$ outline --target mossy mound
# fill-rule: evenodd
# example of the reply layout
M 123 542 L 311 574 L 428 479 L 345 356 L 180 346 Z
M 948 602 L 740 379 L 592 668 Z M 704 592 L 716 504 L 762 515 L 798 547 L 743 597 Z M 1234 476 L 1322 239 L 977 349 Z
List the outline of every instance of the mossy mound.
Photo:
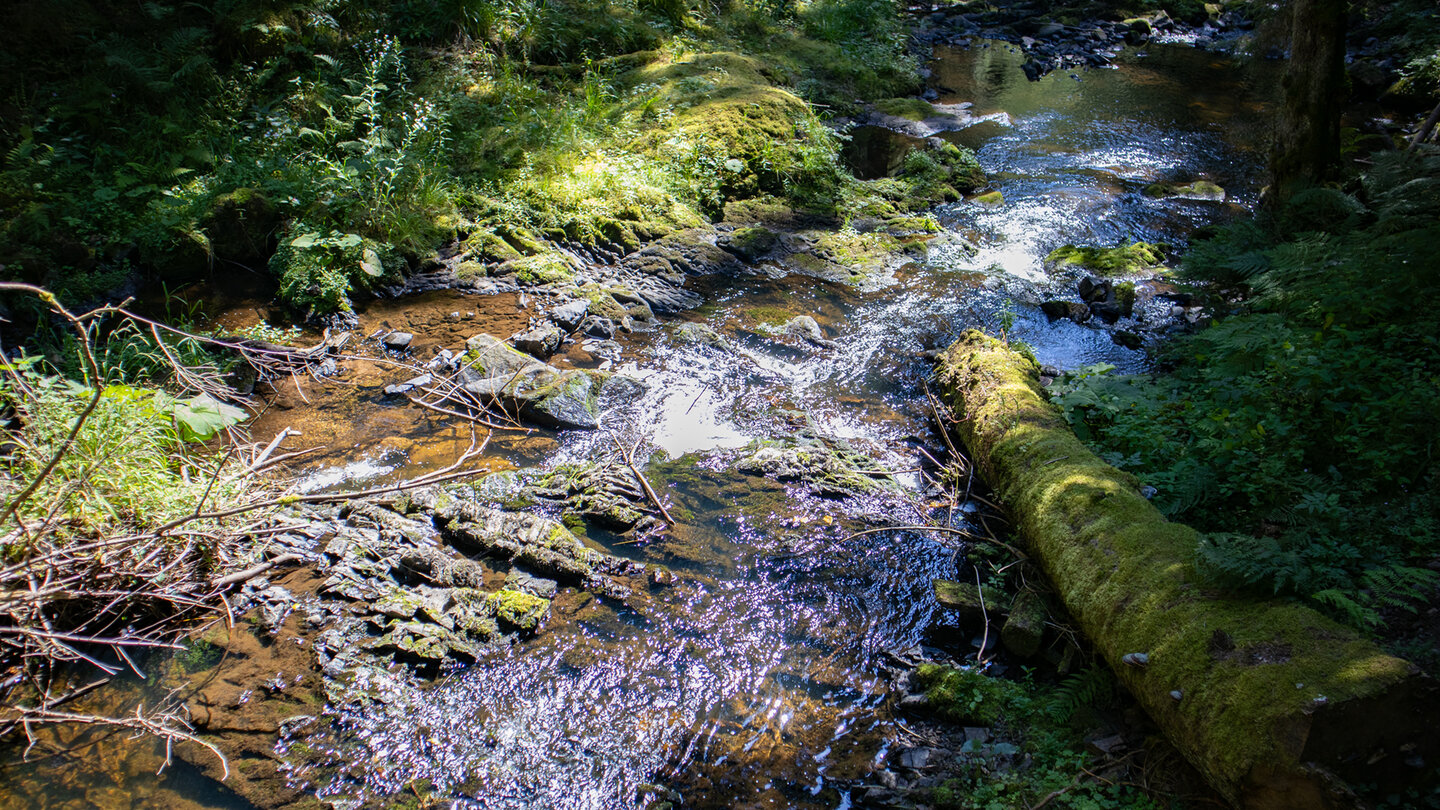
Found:
M 1046 266 L 1053 271 L 1069 267 L 1077 267 L 1100 276 L 1117 276 L 1132 275 L 1158 267 L 1164 260 L 1164 253 L 1159 246 L 1141 241 L 1108 248 L 1068 245 L 1055 249 L 1045 259 Z
M 1000 722 L 1009 710 L 1015 685 L 988 676 L 975 669 L 958 669 L 927 663 L 919 666 L 914 673 L 914 685 L 926 695 L 929 707 L 941 718 L 957 724 L 969 726 L 992 726 Z
M 903 118 L 913 121 L 922 121 L 936 115 L 936 110 L 930 103 L 918 98 L 892 98 L 875 101 L 874 108 L 884 114 Z

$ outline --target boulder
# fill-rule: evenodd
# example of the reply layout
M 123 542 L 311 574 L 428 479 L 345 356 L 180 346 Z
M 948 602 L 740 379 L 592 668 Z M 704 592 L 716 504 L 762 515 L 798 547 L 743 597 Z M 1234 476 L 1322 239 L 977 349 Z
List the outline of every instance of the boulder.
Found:
M 558 429 L 592 429 L 598 427 L 598 406 L 595 380 L 586 372 L 575 370 L 562 372 L 515 349 L 487 334 L 479 334 L 467 340 L 467 353 L 461 358 L 463 366 L 458 379 L 466 390 L 482 398 L 498 402 L 506 410 L 543 426 Z
M 564 333 L 556 326 L 544 326 L 519 334 L 512 339 L 516 348 L 541 360 L 547 359 L 557 351 L 564 338 Z
M 589 311 L 589 301 L 585 299 L 575 299 L 552 310 L 550 318 L 557 324 L 568 332 L 577 330 Z
M 1041 303 L 1041 310 L 1052 321 L 1063 318 L 1067 318 L 1078 324 L 1083 323 L 1091 317 L 1091 307 L 1085 303 L 1060 300 L 1050 300 Z

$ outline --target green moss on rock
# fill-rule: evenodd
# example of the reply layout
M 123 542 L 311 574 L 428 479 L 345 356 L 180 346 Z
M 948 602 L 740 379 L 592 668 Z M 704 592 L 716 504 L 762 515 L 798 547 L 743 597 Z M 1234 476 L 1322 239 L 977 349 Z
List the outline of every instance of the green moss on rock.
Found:
M 513 629 L 526 633 L 534 633 L 549 610 L 551 601 L 522 591 L 505 589 L 489 595 L 488 600 L 500 622 Z
M 1157 245 L 1141 242 L 1135 242 L 1108 248 L 1068 245 L 1057 248 L 1046 256 L 1046 265 L 1053 269 L 1075 266 L 1100 276 L 1112 276 L 1131 275 L 1159 266 L 1164 260 L 1163 250 Z

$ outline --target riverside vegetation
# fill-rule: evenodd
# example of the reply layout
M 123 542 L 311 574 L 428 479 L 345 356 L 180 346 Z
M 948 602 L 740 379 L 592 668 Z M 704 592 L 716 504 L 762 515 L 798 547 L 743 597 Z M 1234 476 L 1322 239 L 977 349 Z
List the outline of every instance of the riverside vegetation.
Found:
M 840 160 L 843 140 L 824 119 L 909 108 L 920 85 L 902 11 L 888 0 L 698 4 L 659 0 L 588 5 L 510 0 L 229 2 L 211 4 L 28 3 L 0 13 L 8 38 L 0 64 L 18 86 L 1 108 L 0 261 L 6 278 L 46 285 L 71 306 L 109 299 L 146 278 L 181 284 L 215 270 L 265 273 L 296 320 L 345 324 L 360 297 L 398 288 L 446 245 L 463 253 L 461 276 L 509 272 L 535 286 L 573 275 L 572 255 L 616 255 L 719 218 L 743 203 L 881 231 L 913 228 L 927 208 L 984 184 L 973 155 L 960 148 L 912 150 L 894 177 L 858 181 Z M 1422 148 L 1415 156 L 1380 156 L 1370 173 L 1339 188 L 1304 192 L 1276 214 L 1223 228 L 1188 252 L 1181 272 L 1212 290 L 1216 324 L 1163 350 L 1164 375 L 1117 377 L 1095 367 L 1063 379 L 1053 391 L 1078 433 L 1156 488 L 1158 504 L 1209 532 L 1196 552 L 1216 584 L 1305 598 L 1358 627 L 1387 634 L 1399 653 L 1433 668 L 1435 642 L 1408 619 L 1434 597 L 1437 523 L 1435 316 L 1425 245 L 1434 243 L 1439 158 Z M 132 325 L 113 331 L 94 319 L 77 340 L 38 329 L 27 356 L 12 355 L 3 393 L 16 440 L 7 457 L 6 501 L 32 479 L 44 484 L 5 519 L 46 529 L 54 546 L 152 531 L 192 512 L 263 500 L 248 477 L 203 476 L 228 462 L 205 444 L 239 418 L 176 370 L 210 363 L 218 376 L 237 362 L 214 346 Z M 1158 803 L 1133 785 L 1087 777 L 1083 737 L 1093 709 L 1117 700 L 1102 669 L 1060 687 L 922 667 L 917 683 L 949 721 L 1010 727 L 1033 768 L 993 771 L 985 764 L 934 792 L 938 806 L 1149 807 Z M 1440 70 L 1433 28 L 1394 25 L 1431 12 L 1399 4 L 1363 7 L 1373 31 L 1393 38 L 1399 97 L 1427 100 Z M 207 545 L 202 521 L 188 544 L 139 562 L 177 561 L 194 597 L 209 596 L 214 575 L 253 560 L 231 543 Z M 28 326 L 50 316 L 42 298 L 8 298 L 3 315 Z M 1171 17 L 1204 19 L 1202 4 L 1165 6 Z M 94 392 L 98 406 L 72 438 L 65 437 Z M 1128 17 L 1147 9 L 1058 11 Z M 89 340 L 95 344 L 96 368 L 81 369 Z M 34 552 L 7 542 L 7 563 Z M 154 572 L 125 570 L 127 588 Z

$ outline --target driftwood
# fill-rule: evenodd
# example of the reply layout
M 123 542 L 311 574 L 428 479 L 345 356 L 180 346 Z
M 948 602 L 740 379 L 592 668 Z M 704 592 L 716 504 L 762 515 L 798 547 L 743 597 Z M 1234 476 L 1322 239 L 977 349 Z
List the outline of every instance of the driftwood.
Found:
M 1169 522 L 1140 494 L 1135 478 L 1103 463 L 1079 441 L 1040 389 L 1035 364 L 991 337 L 969 331 L 940 358 L 939 375 L 944 398 L 962 418 L 954 426 L 986 478 L 1008 506 L 1034 560 L 1045 570 L 1063 603 L 1124 684 L 1174 744 L 1222 795 L 1245 809 L 1353 807 L 1353 798 L 1339 776 L 1357 782 L 1395 784 L 1419 774 L 1406 760 L 1434 762 L 1435 739 L 1430 730 L 1440 698 L 1433 681 L 1350 630 L 1299 604 L 1216 592 L 1200 581 L 1189 562 L 1199 534 L 1184 525 Z

